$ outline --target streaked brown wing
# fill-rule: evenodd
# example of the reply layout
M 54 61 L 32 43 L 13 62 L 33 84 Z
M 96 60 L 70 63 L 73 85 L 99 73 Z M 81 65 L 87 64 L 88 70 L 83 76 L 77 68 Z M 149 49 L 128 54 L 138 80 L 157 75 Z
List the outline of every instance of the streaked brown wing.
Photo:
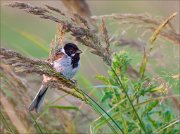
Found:
M 64 53 L 62 52 L 57 52 L 54 57 L 54 60 L 56 60 L 63 57 L 64 55 Z

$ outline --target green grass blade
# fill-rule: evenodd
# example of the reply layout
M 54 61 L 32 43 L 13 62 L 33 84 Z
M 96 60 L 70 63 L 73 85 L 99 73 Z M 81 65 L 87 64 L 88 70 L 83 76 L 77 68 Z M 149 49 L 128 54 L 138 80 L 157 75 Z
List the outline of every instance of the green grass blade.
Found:
M 153 134 L 157 134 L 171 126 L 179 122 L 180 122 L 180 117 L 172 121 L 167 124 L 164 125 L 160 128 L 152 133 Z
M 40 133 L 41 134 L 43 134 L 43 132 L 41 128 L 34 117 L 31 113 L 30 111 L 29 113 L 30 115 L 33 120 L 33 124 L 34 124 L 34 122 L 37 127 Z
M 99 108 L 109 117 L 119 130 L 124 134 L 124 132 L 123 131 L 113 118 L 102 108 L 99 104 L 95 101 L 87 94 L 82 90 L 80 89 L 82 93 L 88 97 L 88 99 L 89 99 Z M 112 127 L 110 128 L 114 130 L 113 131 L 117 133 L 115 129 L 110 125 Z M 109 123 L 106 118 L 104 118 L 107 122 L 108 123 Z M 95 108 L 94 105 L 93 108 Z M 100 112 L 99 113 L 102 115 Z M 104 116 L 103 115 L 103 117 L 104 117 Z
M 74 106 L 62 106 L 56 105 L 52 105 L 48 107 L 50 108 L 54 108 L 66 110 L 79 110 L 79 108 Z
M 98 117 L 94 122 L 94 124 L 98 124 L 94 127 L 98 128 L 102 127 L 105 123 L 108 123 L 103 121 L 105 120 L 102 120 L 103 117 L 101 117 L 106 115 L 104 114 L 106 113 L 102 114 L 102 116 Z M 126 99 L 125 97 L 125 99 L 121 101 L 117 104 L 107 111 L 107 113 L 108 113 L 112 112 L 115 108 L 128 99 Z M 108 122 L 110 121 L 111 120 L 107 119 Z M 116 85 L 115 87 L 117 87 Z M 119 114 L 118 115 L 119 117 Z
M 108 118 L 107 120 L 105 116 L 103 116 L 103 114 L 94 106 L 92 106 L 95 111 L 100 114 L 105 122 L 106 124 L 107 122 L 107 124 L 115 134 L 119 134 L 118 133 L 114 127 L 108 122 Z M 90 129 L 91 134 L 94 134 L 95 133 L 94 128 L 96 127 L 91 127 L 93 125 L 90 125 Z

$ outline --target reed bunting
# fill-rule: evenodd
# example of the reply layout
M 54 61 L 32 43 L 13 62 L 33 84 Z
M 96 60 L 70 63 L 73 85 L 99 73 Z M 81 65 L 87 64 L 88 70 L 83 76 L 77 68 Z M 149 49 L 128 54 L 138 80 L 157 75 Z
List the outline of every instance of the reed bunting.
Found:
M 58 72 L 64 76 L 65 78 L 70 79 L 73 77 L 78 70 L 80 65 L 80 55 L 82 52 L 75 44 L 71 43 L 66 43 L 63 48 L 58 49 L 58 51 L 56 51 L 52 65 L 55 69 Z M 29 107 L 29 111 L 31 111 L 35 109 L 36 112 L 39 112 L 44 100 L 45 95 L 47 91 L 48 87 L 46 84 L 42 84 L 38 92 L 32 102 L 30 106 Z M 42 81 L 47 81 L 47 79 L 51 79 L 46 76 L 44 76 L 44 80 Z

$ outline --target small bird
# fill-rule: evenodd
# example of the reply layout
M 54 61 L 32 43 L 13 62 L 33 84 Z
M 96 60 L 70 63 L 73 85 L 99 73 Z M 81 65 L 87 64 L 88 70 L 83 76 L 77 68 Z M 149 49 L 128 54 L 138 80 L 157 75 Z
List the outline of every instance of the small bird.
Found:
M 75 74 L 78 70 L 80 65 L 80 55 L 82 52 L 75 44 L 71 43 L 68 43 L 64 45 L 64 47 L 58 49 L 55 53 L 54 60 L 52 64 L 56 71 L 63 75 L 66 79 L 71 79 Z M 29 107 L 29 111 L 31 111 L 35 109 L 36 112 L 39 112 L 44 100 L 44 98 L 48 88 L 48 86 L 44 84 L 44 85 L 42 84 L 38 92 L 32 102 L 30 106 Z M 47 79 L 51 79 L 46 77 L 48 76 L 44 76 L 44 80 L 42 81 L 47 81 Z

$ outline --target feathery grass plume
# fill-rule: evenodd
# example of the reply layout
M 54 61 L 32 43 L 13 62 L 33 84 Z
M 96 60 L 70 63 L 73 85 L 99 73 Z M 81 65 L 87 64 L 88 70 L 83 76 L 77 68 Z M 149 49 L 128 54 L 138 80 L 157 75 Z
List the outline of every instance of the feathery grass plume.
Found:
M 9 6 L 15 8 L 16 7 L 23 10 L 36 15 L 42 15 L 46 13 L 49 13 L 49 11 L 43 8 L 34 6 L 33 7 L 28 4 L 19 2 L 15 2 L 13 5 L 13 3 L 11 4 L 6 4 Z
M 152 49 L 154 45 L 154 43 L 161 30 L 170 22 L 170 20 L 174 18 L 177 14 L 177 12 L 174 13 L 165 19 L 158 27 L 154 32 L 150 40 L 150 47 L 149 51 L 151 52 Z
M 73 21 L 77 23 L 78 24 L 79 24 L 86 28 L 90 29 L 89 26 L 88 21 L 82 17 L 78 14 L 74 13 L 73 16 L 75 18 L 71 18 L 72 20 Z M 84 25 L 82 25 L 82 24 L 83 24 Z
M 63 13 L 58 9 L 54 7 L 47 5 L 45 5 L 49 10 L 54 11 L 57 13 L 58 13 L 63 16 L 65 16 L 65 14 Z
M 147 14 L 135 14 L 127 13 L 124 13 L 120 14 L 116 14 L 106 15 L 96 16 L 92 16 L 91 19 L 95 20 L 103 18 L 105 19 L 105 18 L 109 19 L 113 19 L 120 22 L 120 24 L 131 24 L 136 25 L 143 24 L 140 26 L 146 28 L 144 29 L 149 29 L 154 31 L 158 25 L 159 26 L 162 23 L 160 23 L 163 19 L 163 17 L 159 18 L 152 17 L 151 15 Z M 169 21 L 166 27 L 159 33 L 162 37 L 164 37 L 172 42 L 177 45 L 180 45 L 179 41 L 180 39 L 180 34 L 178 34 L 175 30 L 175 29 Z
M 101 28 L 102 34 L 103 34 L 106 45 L 105 48 L 106 46 L 107 52 L 109 47 L 110 47 L 109 37 L 107 29 L 103 18 L 102 19 L 102 23 Z
M 50 85 L 48 86 L 56 87 L 60 90 L 61 90 L 69 94 L 70 94 L 75 97 L 78 98 L 83 101 L 87 102 L 86 98 L 80 93 L 78 89 L 74 83 L 68 80 L 62 76 L 53 69 L 51 65 L 46 62 L 39 60 L 32 59 L 25 57 L 18 53 L 11 50 L 8 50 L 4 48 L 0 48 L 0 55 L 2 59 L 5 59 L 8 64 L 13 66 L 19 72 L 33 73 L 32 72 L 39 74 L 43 74 L 50 77 L 55 78 L 53 79 L 47 83 L 46 84 Z M 76 92 L 72 91 L 73 88 L 74 90 L 75 88 Z

